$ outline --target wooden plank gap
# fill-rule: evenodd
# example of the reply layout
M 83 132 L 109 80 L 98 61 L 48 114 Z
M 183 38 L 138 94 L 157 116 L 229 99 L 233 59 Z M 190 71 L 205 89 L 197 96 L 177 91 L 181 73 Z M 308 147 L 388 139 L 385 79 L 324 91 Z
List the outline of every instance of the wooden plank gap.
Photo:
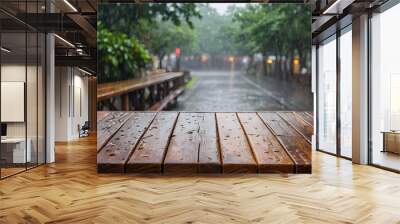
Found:
M 136 147 L 135 151 L 130 158 L 126 164 L 126 172 L 131 173 L 161 173 L 165 154 L 168 149 L 169 141 L 173 132 L 172 131 L 176 123 L 176 120 L 178 116 L 178 112 L 159 112 L 155 118 L 144 136 L 140 139 L 140 143 Z
M 294 164 L 296 164 L 296 162 L 294 158 L 293 157 L 280 138 L 277 138 L 280 136 L 276 134 L 276 133 L 269 125 L 261 116 L 257 111 L 257 114 L 261 120 L 265 125 L 276 137 L 276 138 L 281 146 L 282 146 L 285 151 Z M 296 173 L 296 168 L 294 168 L 295 170 Z
M 291 127 L 301 136 L 308 142 L 311 144 L 311 139 L 312 133 L 309 133 L 310 130 L 307 130 L 307 128 L 311 128 L 310 127 L 307 122 L 303 122 L 307 125 L 306 126 L 298 122 L 300 121 L 296 120 L 299 119 L 302 121 L 304 121 L 303 119 L 295 117 L 296 115 L 295 116 L 294 112 L 280 112 L 276 114 L 282 118 L 282 120 L 285 122 Z M 310 136 L 306 136 L 306 134 L 311 134 Z M 301 125 L 303 130 L 301 130 L 300 131 Z
M 128 112 L 114 112 L 107 115 L 112 116 L 109 120 L 106 120 L 107 117 L 104 118 L 100 124 L 105 125 L 104 127 L 100 126 L 97 131 L 98 131 L 97 136 L 97 153 L 99 153 L 102 149 L 113 137 L 125 123 L 128 120 L 132 117 L 132 113 Z M 116 114 L 120 117 L 115 117 L 116 115 L 114 114 Z M 110 121 L 110 124 L 106 123 Z M 117 123 L 112 123 L 115 122 Z
M 124 166 L 124 170 L 125 174 L 127 172 L 126 169 L 126 165 L 128 161 L 129 161 L 136 149 L 140 141 L 140 139 L 142 139 L 144 135 L 145 135 L 149 128 L 151 126 L 155 119 L 158 114 L 158 112 L 155 112 L 155 113 L 150 122 L 144 130 L 140 136 L 139 139 L 134 146 L 132 151 L 131 152 L 128 156 L 128 159 L 125 161 Z
M 181 114 L 181 112 L 178 112 L 176 117 L 171 131 L 170 132 L 167 143 L 166 147 L 166 151 L 165 149 L 164 152 L 162 160 L 161 168 L 161 172 L 164 173 L 164 165 L 166 156 L 168 152 L 169 147 L 171 142 L 171 139 L 174 133 L 178 119 Z
M 220 157 L 219 146 L 217 140 L 218 137 L 216 127 L 215 113 L 202 113 L 202 120 L 199 124 L 199 141 L 200 145 L 199 152 L 198 173 L 221 173 L 221 162 Z
M 254 149 L 250 143 L 250 140 L 248 134 L 246 132 L 245 127 L 244 127 L 240 118 L 237 112 L 235 113 L 239 123 L 243 131 L 248 144 L 251 150 L 250 150 L 252 154 L 254 160 L 257 166 L 257 172 L 259 172 L 259 165 L 260 165 L 256 155 L 254 151 Z
M 294 162 L 289 156 L 287 152 L 280 143 L 277 138 L 270 130 L 256 113 L 238 113 L 239 120 L 242 124 L 243 129 L 248 139 L 248 141 L 252 149 L 256 160 L 258 164 L 258 168 L 260 173 L 294 173 Z
M 152 120 L 154 119 L 155 113 L 140 113 L 134 112 L 127 122 L 122 126 L 119 130 L 97 155 L 97 167 L 99 172 L 125 172 L 125 162 L 129 159 L 132 152 L 135 148 L 143 135 L 145 131 L 150 125 Z
M 238 119 L 236 113 L 217 113 L 217 118 L 219 130 L 220 141 L 222 158 L 224 162 L 223 165 L 223 172 L 228 173 L 257 173 L 258 167 L 255 160 L 248 142 L 242 129 Z
M 298 117 L 308 124 L 312 126 L 315 126 L 313 125 L 314 121 L 313 118 L 309 119 L 308 118 L 309 116 L 304 112 L 293 112 L 296 114 L 294 115 Z

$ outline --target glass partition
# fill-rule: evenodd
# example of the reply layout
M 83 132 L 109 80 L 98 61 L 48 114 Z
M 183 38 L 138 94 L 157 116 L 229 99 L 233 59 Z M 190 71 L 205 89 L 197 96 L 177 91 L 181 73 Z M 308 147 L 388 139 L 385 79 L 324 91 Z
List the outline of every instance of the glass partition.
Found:
M 1 149 L 1 162 L 2 160 L 1 173 L 2 177 L 6 177 L 25 170 L 26 168 L 26 162 L 30 162 L 31 156 L 30 143 L 27 144 L 26 105 L 25 104 L 27 85 L 27 68 L 26 63 L 27 59 L 26 36 L 26 32 L 16 32 L 4 33 L 1 34 L 1 45 L 2 49 L 1 64 L 1 122 L 2 126 Z
M 336 136 L 337 131 L 336 122 L 336 79 L 337 75 L 336 68 L 336 36 L 333 36 L 325 42 L 319 45 L 318 52 L 318 123 L 318 149 L 324 151 L 331 153 L 336 153 Z
M 0 66 L 0 88 L 1 92 L 0 103 L 1 138 L 0 151 L 0 178 L 4 178 L 37 166 L 39 164 L 45 163 L 45 66 L 46 55 L 45 48 L 46 41 L 44 34 L 22 22 L 7 14 L 0 12 L 0 45 L 1 49 Z M 43 10 L 43 2 L 39 1 L 30 2 L 20 1 L 17 8 L 13 7 L 17 13 L 37 13 Z M 13 2 L 7 4 L 2 2 L 0 6 L 15 6 Z M 9 23 L 3 23 L 6 19 Z
M 371 109 L 370 113 L 371 125 L 371 138 L 372 142 L 371 155 L 371 160 L 372 164 L 395 170 L 400 170 L 400 76 L 400 69 L 398 57 L 400 50 L 400 31 L 398 28 L 398 21 L 400 21 L 400 3 L 384 12 L 373 16 L 371 22 L 372 45 L 371 54 L 372 64 L 371 81 Z
M 340 151 L 341 155 L 348 158 L 352 158 L 352 37 L 351 26 L 348 26 L 342 33 L 340 37 L 340 145 Z
M 38 142 L 37 136 L 38 132 L 38 106 L 37 108 L 38 102 L 37 100 L 38 96 L 38 90 L 37 86 L 38 82 L 38 47 L 37 49 L 38 41 L 38 35 L 36 32 L 28 31 L 27 36 L 27 50 L 28 54 L 27 69 L 26 105 L 27 119 L 27 150 L 30 151 L 29 155 L 30 157 L 27 164 L 27 168 L 33 167 L 37 165 L 38 153 L 37 154 Z

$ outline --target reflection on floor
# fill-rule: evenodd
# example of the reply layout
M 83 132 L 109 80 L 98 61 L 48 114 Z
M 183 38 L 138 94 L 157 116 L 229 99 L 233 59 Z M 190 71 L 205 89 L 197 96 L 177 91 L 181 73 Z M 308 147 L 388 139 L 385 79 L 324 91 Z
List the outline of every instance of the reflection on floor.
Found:
M 375 151 L 373 155 L 373 164 L 379 165 L 380 166 L 387 167 L 391 169 L 398 170 L 400 171 L 400 155 L 395 153 L 387 152 Z
M 1 178 L 4 178 L 11 175 L 21 172 L 25 170 L 25 167 L 20 167 L 16 168 L 1 168 Z
M 353 165 L 350 161 L 313 151 L 313 173 L 301 175 L 257 174 L 231 175 L 145 176 L 117 174 L 98 174 L 96 170 L 96 138 L 92 137 L 68 144 L 57 145 L 56 154 L 56 163 L 39 167 L 18 175 L 0 181 L 0 223 L 42 223 L 47 222 L 64 223 L 241 223 L 397 223 L 400 219 L 400 200 L 393 200 L 400 197 L 400 175 L 370 166 Z
M 3 167 L 0 169 L 1 175 L 0 174 L 1 179 L 17 174 L 26 170 L 29 169 L 37 167 L 37 163 L 27 163 L 26 165 L 24 164 L 10 164 L 6 165 L 2 164 L 6 167 Z

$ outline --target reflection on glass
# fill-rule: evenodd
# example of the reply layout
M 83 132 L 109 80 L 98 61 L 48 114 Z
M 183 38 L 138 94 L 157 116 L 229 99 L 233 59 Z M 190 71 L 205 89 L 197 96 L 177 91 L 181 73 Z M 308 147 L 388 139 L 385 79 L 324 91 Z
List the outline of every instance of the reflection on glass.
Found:
M 341 35 L 340 40 L 340 70 L 341 68 L 340 77 L 340 110 L 341 132 L 341 155 L 350 158 L 352 157 L 352 34 L 351 30 Z
M 26 140 L 25 100 L 26 82 L 26 33 L 1 33 L 1 46 L 9 51 L 2 50 L 1 65 L 1 121 L 3 126 L 3 130 L 1 142 L 1 176 L 5 177 L 23 171 L 26 167 L 26 162 L 30 162 L 31 157 L 30 142 Z
M 11 175 L 36 166 L 45 162 L 45 72 L 44 68 L 46 55 L 45 50 L 45 35 L 29 28 L 23 24 L 15 21 L 15 25 L 11 28 L 5 23 L 0 24 L 0 34 L 1 56 L 0 60 L 1 72 L 1 104 L 0 108 L 1 112 L 1 130 L 0 159 L 0 178 L 4 178 Z M 13 1 L 5 2 L 1 1 L 0 5 L 21 14 L 26 12 L 31 13 L 44 13 L 45 0 L 40 1 L 20 2 Z M 12 21 L 14 19 L 0 12 L 0 18 Z
M 384 12 L 373 16 L 372 21 L 372 64 L 371 96 L 372 144 L 372 163 L 396 170 L 400 170 L 400 107 L 399 103 L 400 91 L 400 69 L 398 57 L 400 50 L 400 45 L 398 40 L 400 39 L 400 30 L 395 28 L 400 20 L 400 5 L 397 5 Z
M 318 50 L 319 57 L 318 65 L 319 63 L 319 68 L 318 75 L 319 73 L 318 95 L 319 93 L 318 100 L 318 126 L 318 144 L 320 150 L 326 151 L 332 153 L 336 153 L 336 42 L 335 37 L 332 37 L 332 40 L 320 46 Z
M 28 55 L 27 68 L 27 93 L 26 97 L 27 109 L 27 141 L 28 145 L 27 149 L 30 151 L 29 155 L 30 157 L 27 162 L 27 168 L 33 167 L 37 165 L 37 117 L 37 83 L 38 69 L 37 65 L 38 59 L 38 52 L 37 47 L 38 43 L 38 37 L 36 32 L 27 32 L 27 51 Z

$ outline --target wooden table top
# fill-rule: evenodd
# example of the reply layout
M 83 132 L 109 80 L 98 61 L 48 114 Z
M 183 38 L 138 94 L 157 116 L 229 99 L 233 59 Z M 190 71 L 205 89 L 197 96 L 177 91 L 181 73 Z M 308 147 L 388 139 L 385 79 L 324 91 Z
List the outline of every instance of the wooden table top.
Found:
M 99 172 L 160 173 L 174 173 L 178 174 L 199 173 L 311 173 L 311 138 L 313 130 L 312 119 L 313 114 L 306 112 L 258 112 L 234 113 L 169 112 L 99 112 L 98 125 L 98 146 L 97 163 Z

